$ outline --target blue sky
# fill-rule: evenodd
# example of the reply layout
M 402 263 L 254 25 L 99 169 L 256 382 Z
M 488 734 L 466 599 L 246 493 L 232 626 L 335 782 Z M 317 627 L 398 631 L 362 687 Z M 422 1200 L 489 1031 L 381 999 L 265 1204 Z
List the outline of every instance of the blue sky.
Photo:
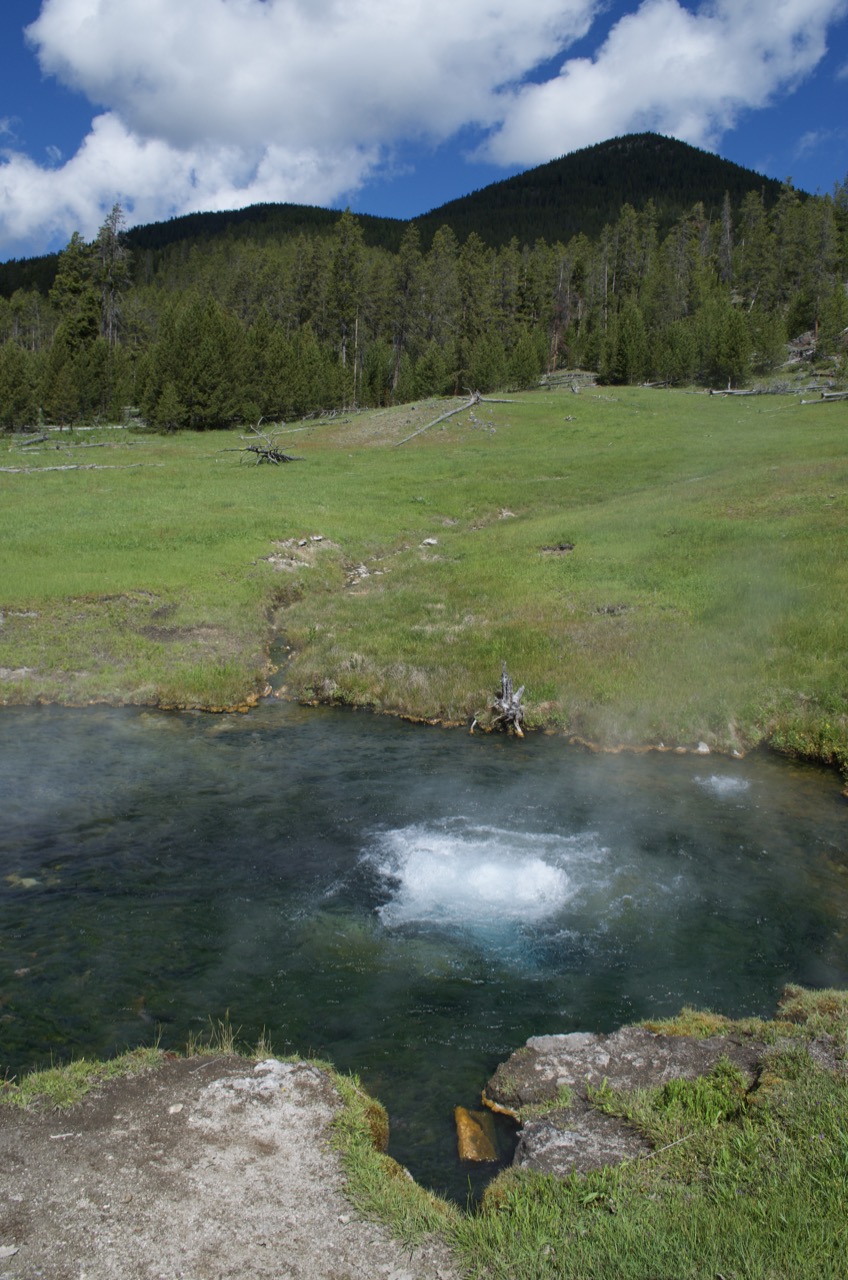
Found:
M 848 174 L 848 0 L 400 0 L 3 0 L 0 21 L 0 261 L 62 247 L 75 229 L 90 238 L 116 200 L 134 224 L 196 210 L 233 208 L 268 200 L 289 200 L 408 218 L 511 174 L 608 137 L 648 129 L 670 134 L 805 189 L 829 191 Z

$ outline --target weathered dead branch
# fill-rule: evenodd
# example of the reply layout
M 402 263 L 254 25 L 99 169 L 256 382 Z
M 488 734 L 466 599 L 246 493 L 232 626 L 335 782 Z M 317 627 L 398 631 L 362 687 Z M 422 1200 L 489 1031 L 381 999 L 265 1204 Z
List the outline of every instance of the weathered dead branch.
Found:
M 264 463 L 278 464 L 303 460 L 302 458 L 287 454 L 275 448 L 256 445 L 248 445 L 239 452 L 255 455 L 257 465 Z
M 250 429 L 259 440 L 246 445 L 238 450 L 227 450 L 253 455 L 256 464 L 268 463 L 274 465 L 302 460 L 303 458 L 288 454 L 279 449 L 276 444 L 276 433 L 272 436 L 260 430 L 261 418 L 260 423 Z M 242 437 L 242 439 L 249 439 L 252 437 Z

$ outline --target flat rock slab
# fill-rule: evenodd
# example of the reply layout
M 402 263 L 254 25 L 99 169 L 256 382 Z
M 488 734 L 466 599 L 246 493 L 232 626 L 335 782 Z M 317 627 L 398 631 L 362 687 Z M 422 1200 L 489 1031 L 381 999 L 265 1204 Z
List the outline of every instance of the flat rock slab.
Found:
M 67 1112 L 0 1109 L 0 1280 L 245 1280 L 456 1280 L 457 1273 L 442 1242 L 433 1240 L 410 1253 L 383 1226 L 362 1220 L 343 1195 L 345 1177 L 338 1154 L 329 1145 L 329 1127 L 342 1103 L 328 1075 L 310 1064 L 228 1058 L 176 1060 L 143 1075 L 110 1081 Z
M 651 1146 L 622 1120 L 598 1112 L 588 1101 L 588 1087 L 599 1088 L 605 1079 L 613 1089 L 656 1088 L 673 1078 L 694 1078 L 708 1073 L 724 1055 L 753 1082 L 765 1046 L 744 1037 L 718 1036 L 706 1039 L 660 1035 L 634 1026 L 606 1035 L 582 1032 L 534 1037 L 497 1069 L 486 1089 L 486 1097 L 499 1106 L 514 1110 L 554 1103 L 562 1086 L 570 1088 L 573 1100 L 569 1107 L 553 1106 L 541 1115 L 523 1120 L 513 1164 L 563 1177 L 649 1154 Z

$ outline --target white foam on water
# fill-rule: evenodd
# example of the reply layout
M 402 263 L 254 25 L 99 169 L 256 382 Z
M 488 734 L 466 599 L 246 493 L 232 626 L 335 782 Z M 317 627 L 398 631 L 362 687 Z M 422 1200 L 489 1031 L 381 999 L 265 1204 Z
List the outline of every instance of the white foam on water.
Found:
M 378 834 L 363 857 L 377 873 L 389 897 L 378 912 L 383 923 L 390 927 L 416 922 L 429 922 L 475 929 L 512 923 L 536 923 L 558 914 L 578 891 L 585 880 L 585 863 L 597 863 L 605 854 L 591 836 L 571 837 L 516 832 L 451 820 L 433 825 L 415 825 Z
M 738 796 L 748 791 L 751 783 L 745 779 L 728 775 L 714 775 L 707 777 L 696 776 L 693 780 L 705 790 L 712 792 L 716 796 L 723 798 Z

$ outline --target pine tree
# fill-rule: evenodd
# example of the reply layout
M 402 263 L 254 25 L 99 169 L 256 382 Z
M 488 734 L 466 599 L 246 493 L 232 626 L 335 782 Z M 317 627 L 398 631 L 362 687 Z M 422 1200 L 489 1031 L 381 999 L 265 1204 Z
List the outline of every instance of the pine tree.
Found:
M 357 393 L 358 364 L 360 355 L 360 319 L 364 293 L 364 239 L 358 219 L 347 208 L 335 226 L 328 284 L 328 310 L 339 353 L 339 360 L 349 384 L 349 399 L 355 403 Z
M 507 385 L 514 390 L 527 389 L 538 385 L 543 368 L 545 356 L 543 339 L 541 345 L 538 339 L 538 335 L 525 328 L 520 335 L 508 358 L 507 367 Z
M 0 426 L 7 428 L 18 428 L 33 424 L 37 417 L 36 379 L 37 375 L 36 363 L 37 357 L 12 341 L 6 341 L 0 348 Z
M 457 262 L 458 252 L 456 237 L 450 228 L 444 227 L 437 231 L 425 260 L 424 286 L 425 300 L 425 338 L 434 339 L 446 348 L 448 343 L 456 340 L 460 297 Z
M 415 352 L 424 325 L 423 304 L 422 256 L 420 245 L 420 236 L 417 226 L 414 222 L 405 231 L 394 265 L 391 317 L 394 357 L 392 379 L 392 386 L 397 395 L 402 359 Z
M 361 385 L 360 403 L 369 406 L 378 406 L 386 404 L 391 400 L 395 369 L 395 354 L 391 343 L 383 337 L 370 344 L 364 352 Z
M 484 333 L 475 338 L 470 348 L 466 373 L 468 389 L 485 393 L 504 386 L 507 379 L 507 362 L 504 346 L 496 333 Z
M 718 252 L 718 271 L 721 282 L 729 285 L 733 277 L 733 218 L 729 192 L 725 192 L 722 206 Z
M 64 251 L 59 256 L 56 275 L 48 297 L 60 317 L 57 331 L 69 352 L 74 353 L 97 338 L 100 331 L 100 306 L 93 280 L 93 267 L 91 250 L 76 231 Z
M 675 320 L 658 334 L 652 356 L 653 372 L 662 380 L 674 384 L 686 383 L 693 380 L 696 373 L 698 352 L 691 319 Z
M 415 397 L 422 397 L 446 395 L 452 388 L 453 384 L 452 367 L 445 348 L 434 337 L 427 345 L 415 365 Z
M 153 424 L 161 431 L 173 432 L 187 425 L 187 407 L 180 398 L 173 380 L 169 379 L 165 382 L 152 415 Z
M 398 371 L 393 393 L 393 403 L 398 404 L 409 404 L 417 397 L 417 390 L 416 369 L 409 354 L 404 351 Z
M 80 394 L 75 373 L 73 356 L 64 345 L 54 343 L 45 367 L 40 392 L 40 397 L 46 418 L 62 427 L 71 425 L 80 418 Z
M 118 343 L 122 297 L 131 280 L 130 255 L 125 243 L 125 219 L 121 205 L 116 203 L 102 225 L 92 247 L 93 283 L 100 296 L 100 334 L 111 348 Z
M 615 382 L 634 384 L 643 381 L 647 372 L 648 354 L 647 336 L 641 311 L 635 297 L 631 295 L 624 303 L 618 319 L 617 344 L 615 356 L 611 366 Z
M 481 363 L 488 369 L 489 356 L 481 357 L 481 352 L 488 350 L 483 339 L 492 334 L 495 329 L 493 274 L 491 267 L 491 254 L 477 234 L 472 232 L 460 250 L 457 262 L 458 305 L 457 332 L 461 380 L 468 389 L 482 389 L 475 374 Z M 492 387 L 498 382 L 489 382 L 488 372 L 485 381 Z M 505 367 L 500 376 L 505 375 Z
M 747 319 L 752 351 L 751 360 L 753 370 L 760 374 L 770 372 L 785 361 L 787 354 L 787 329 L 782 315 L 777 311 L 766 312 L 761 308 L 755 308 L 747 314 Z
M 751 191 L 745 197 L 741 205 L 739 232 L 735 253 L 734 284 L 749 310 L 756 304 L 769 312 L 776 302 L 775 260 L 773 234 L 770 227 L 761 192 Z

